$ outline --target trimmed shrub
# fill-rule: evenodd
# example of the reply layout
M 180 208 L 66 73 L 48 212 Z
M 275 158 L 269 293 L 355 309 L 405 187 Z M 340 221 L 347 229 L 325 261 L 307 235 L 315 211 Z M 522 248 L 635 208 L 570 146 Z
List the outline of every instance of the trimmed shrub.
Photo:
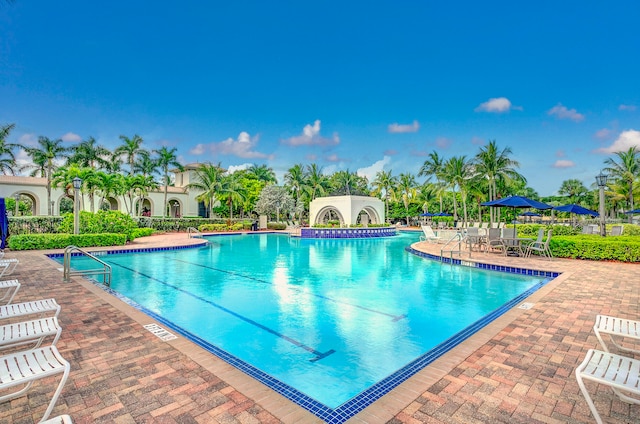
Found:
M 71 234 L 24 234 L 11 236 L 8 241 L 9 248 L 12 250 L 32 250 L 63 249 L 70 245 L 81 247 L 113 246 L 126 244 L 127 239 L 127 235 L 123 234 L 105 234 L 81 234 L 77 235 Z
M 578 236 L 552 236 L 550 244 L 550 248 L 554 256 L 566 258 L 594 260 L 611 260 L 625 262 L 640 262 L 640 239 L 636 236 L 619 236 L 602 238 L 596 235 L 580 235 Z
M 286 229 L 287 225 L 287 224 L 284 223 L 270 222 L 268 223 L 267 224 L 267 229 L 272 230 L 282 230 Z
M 130 216 L 119 211 L 99 211 L 95 213 L 84 211 L 80 211 L 80 225 L 79 229 L 81 234 L 119 233 L 127 235 L 130 240 L 134 240 L 132 234 L 134 229 L 139 228 Z M 59 228 L 60 232 L 73 233 L 73 214 L 66 214 L 63 219 Z
M 13 217 L 9 218 L 9 226 L 8 230 L 10 235 L 27 234 L 58 233 L 59 232 L 59 227 L 64 217 L 60 216 L 22 216 L 18 217 Z
M 149 236 L 155 233 L 156 232 L 154 229 L 150 228 L 137 228 L 133 230 L 131 234 L 132 240 L 139 237 L 144 237 Z

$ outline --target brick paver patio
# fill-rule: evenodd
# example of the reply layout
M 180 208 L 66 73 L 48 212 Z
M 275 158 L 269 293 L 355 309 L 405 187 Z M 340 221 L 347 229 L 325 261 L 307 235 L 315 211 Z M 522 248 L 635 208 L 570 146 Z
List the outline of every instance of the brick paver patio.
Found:
M 514 309 L 354 417 L 351 422 L 384 423 L 590 423 L 594 421 L 572 374 L 588 349 L 598 347 L 592 328 L 597 313 L 638 319 L 640 315 L 640 265 L 584 261 L 511 258 L 474 252 L 471 259 L 523 267 L 562 271 L 563 275 L 527 299 L 531 309 Z M 43 252 L 8 252 L 6 257 L 17 257 L 21 262 L 11 278 L 18 278 L 22 286 L 14 302 L 54 297 L 63 308 L 59 318 L 63 331 L 57 348 L 71 364 L 71 375 L 51 415 L 70 414 L 75 423 L 269 423 L 320 422 L 314 416 L 181 337 L 165 343 L 142 327 L 153 320 L 80 278 L 63 284 L 59 264 L 44 257 Z M 58 381 L 53 379 L 44 383 L 38 382 L 25 396 L 0 404 L 0 423 L 38 423 Z M 622 403 L 607 387 L 586 383 L 604 420 L 610 423 L 640 423 L 640 406 Z M 170 234 L 139 239 L 133 247 L 183 244 L 197 242 L 183 234 Z M 439 253 L 439 245 L 419 243 L 421 250 Z

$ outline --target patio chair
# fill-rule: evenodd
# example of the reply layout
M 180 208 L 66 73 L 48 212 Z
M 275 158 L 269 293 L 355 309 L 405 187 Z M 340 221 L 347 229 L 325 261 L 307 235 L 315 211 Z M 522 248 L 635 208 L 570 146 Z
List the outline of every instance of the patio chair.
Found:
M 0 390 L 4 391 L 19 386 L 25 386 L 14 392 L 0 396 L 0 402 L 4 402 L 24 395 L 30 388 L 35 381 L 62 373 L 62 378 L 42 418 L 43 421 L 47 419 L 51 412 L 57 400 L 68 377 L 70 369 L 70 364 L 64 360 L 54 345 L 40 348 L 8 354 L 0 357 Z
M 56 317 L 50 317 L 29 321 L 13 323 L 0 326 L 0 350 L 8 349 L 33 343 L 34 344 L 30 349 L 38 348 L 42 343 L 44 339 L 50 336 L 54 337 L 50 345 L 55 345 L 61 334 L 62 329 L 59 325 Z
M 53 312 L 53 316 L 58 317 L 61 308 L 53 298 L 48 299 L 5 305 L 0 307 L 0 319 L 20 317 L 35 314 L 39 314 L 42 316 L 48 312 Z
M 549 258 L 551 260 L 553 256 L 550 250 L 549 245 L 551 238 L 552 234 L 552 230 L 549 230 L 547 236 L 546 240 L 542 243 L 542 237 L 544 233 L 544 229 L 540 229 L 539 231 L 537 240 L 528 245 L 525 253 L 525 257 L 529 257 L 534 251 L 539 252 L 544 256 Z
M 425 225 L 421 226 L 423 233 L 424 234 L 420 236 L 420 240 L 429 242 L 434 241 L 438 242 L 441 238 L 436 235 L 433 230 L 431 226 Z
M 12 258 L 8 259 L 0 259 L 0 267 L 2 267 L 1 271 L 0 272 L 0 278 L 6 275 L 8 275 L 12 274 L 16 267 L 19 262 L 18 259 Z
M 489 251 L 499 250 L 499 251 L 503 252 L 505 247 L 501 239 L 501 230 L 498 228 L 489 228 L 487 237 L 486 250 Z
M 517 237 L 517 233 L 515 228 L 502 228 L 501 241 L 503 247 L 503 252 L 505 256 L 510 252 L 517 251 L 517 253 L 521 253 L 521 248 L 519 243 L 516 239 Z
M 602 334 L 608 334 L 613 345 L 621 351 L 636 353 L 640 353 L 640 349 L 636 349 L 628 347 L 622 345 L 614 339 L 614 336 L 621 340 L 625 338 L 635 339 L 636 341 L 640 341 L 640 321 L 636 321 L 627 319 L 602 315 L 597 315 L 593 330 L 604 351 L 609 352 L 608 348 L 602 337 Z
M 1 299 L 0 297 L 0 302 L 4 302 L 5 305 L 10 304 L 21 286 L 17 279 L 12 280 L 0 281 L 0 290 L 5 290 L 5 293 Z
M 483 243 L 483 237 L 480 236 L 478 227 L 470 227 L 466 229 L 466 242 L 469 249 L 471 252 L 475 246 L 479 251 L 482 247 Z
M 610 232 L 610 236 L 618 236 L 622 235 L 622 234 L 624 227 L 621 225 L 613 225 Z
M 575 373 L 576 379 L 580 389 L 595 419 L 598 424 L 604 424 L 586 388 L 583 380 L 592 381 L 596 383 L 605 385 L 610 387 L 621 400 L 627 403 L 640 404 L 640 399 L 629 396 L 625 393 L 636 395 L 640 395 L 640 361 L 638 360 L 594 349 L 589 349 L 582 363 L 576 368 Z

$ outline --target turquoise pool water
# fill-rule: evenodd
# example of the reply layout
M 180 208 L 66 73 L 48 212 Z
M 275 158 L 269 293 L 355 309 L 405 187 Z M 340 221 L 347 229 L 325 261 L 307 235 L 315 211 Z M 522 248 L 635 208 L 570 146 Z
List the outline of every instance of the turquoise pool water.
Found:
M 207 247 L 143 253 L 105 255 L 100 258 L 113 266 L 112 289 L 176 326 L 227 352 L 332 409 L 337 408 L 524 292 L 540 283 L 545 277 L 519 275 L 446 264 L 421 258 L 405 251 L 405 247 L 417 240 L 417 235 L 403 234 L 395 237 L 378 239 L 320 240 L 292 238 L 277 234 L 212 236 Z M 85 259 L 74 256 L 72 266 L 77 269 L 95 267 Z

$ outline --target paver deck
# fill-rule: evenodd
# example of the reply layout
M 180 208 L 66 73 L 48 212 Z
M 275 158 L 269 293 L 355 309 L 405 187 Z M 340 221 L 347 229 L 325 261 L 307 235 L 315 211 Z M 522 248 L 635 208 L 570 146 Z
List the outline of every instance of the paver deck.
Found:
M 527 299 L 529 309 L 515 308 L 351 419 L 355 423 L 592 423 L 593 419 L 572 373 L 589 348 L 598 347 L 592 328 L 597 313 L 636 319 L 640 316 L 640 266 L 633 264 L 537 258 L 514 258 L 474 252 L 471 260 L 523 267 L 559 271 L 562 275 Z M 305 423 L 320 422 L 313 415 L 181 337 L 165 342 L 142 327 L 153 320 L 79 277 L 63 284 L 59 264 L 45 257 L 43 252 L 7 252 L 7 257 L 17 257 L 21 262 L 11 278 L 18 278 L 23 286 L 13 302 L 53 297 L 63 306 L 59 318 L 63 331 L 57 347 L 71 365 L 71 374 L 52 414 L 70 414 L 75 423 Z M 26 396 L 0 404 L 0 423 L 36 423 L 43 414 L 54 388 L 54 381 L 49 384 L 37 383 Z M 603 418 L 610 423 L 640 423 L 640 406 L 624 404 L 607 388 L 599 386 L 594 400 Z M 198 243 L 184 234 L 166 234 L 137 240 L 130 248 Z M 417 248 L 439 254 L 439 244 L 418 243 Z M 596 391 L 595 385 L 587 385 L 592 394 Z

